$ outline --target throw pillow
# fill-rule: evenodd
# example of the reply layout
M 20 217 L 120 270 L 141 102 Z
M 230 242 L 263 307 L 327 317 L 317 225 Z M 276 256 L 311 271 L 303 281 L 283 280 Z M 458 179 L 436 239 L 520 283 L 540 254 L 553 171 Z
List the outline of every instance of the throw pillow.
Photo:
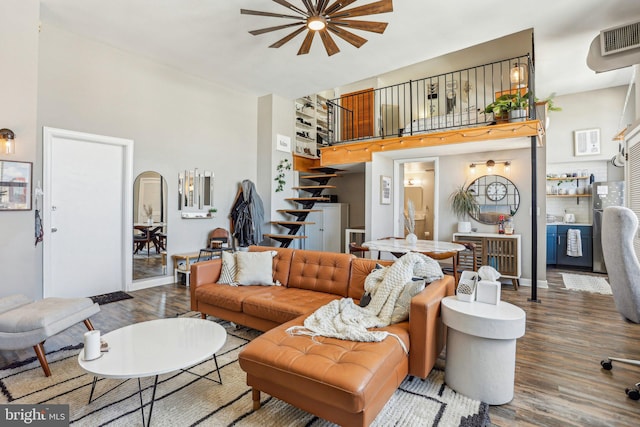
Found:
M 236 260 L 236 254 L 223 251 L 222 254 L 222 267 L 220 277 L 218 283 L 236 284 L 237 265 Z
M 265 251 L 263 252 L 238 252 L 236 255 L 237 270 L 236 281 L 239 285 L 274 285 L 273 274 L 272 260 L 277 251 Z
M 425 289 L 426 283 L 425 279 L 418 277 L 414 277 L 411 281 L 405 284 L 395 304 L 391 317 L 391 323 L 397 323 L 408 319 L 409 317 L 411 299 Z

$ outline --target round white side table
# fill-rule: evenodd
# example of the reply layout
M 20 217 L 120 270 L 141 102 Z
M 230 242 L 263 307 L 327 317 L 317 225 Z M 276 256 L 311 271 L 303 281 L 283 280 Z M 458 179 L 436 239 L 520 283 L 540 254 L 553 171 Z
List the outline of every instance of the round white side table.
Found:
M 524 335 L 526 315 L 521 308 L 503 301 L 496 305 L 477 302 L 460 301 L 454 296 L 442 299 L 442 322 L 448 327 L 447 336 L 445 379 L 446 384 L 457 392 L 474 399 L 493 405 L 500 405 L 510 402 L 513 398 L 515 369 L 516 339 Z

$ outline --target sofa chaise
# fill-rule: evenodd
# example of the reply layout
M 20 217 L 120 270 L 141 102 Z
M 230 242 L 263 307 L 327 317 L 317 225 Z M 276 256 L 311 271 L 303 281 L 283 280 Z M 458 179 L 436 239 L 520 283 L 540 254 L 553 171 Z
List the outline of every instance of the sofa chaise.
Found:
M 320 307 L 335 299 L 352 298 L 357 303 L 364 294 L 364 280 L 376 266 L 376 261 L 345 254 L 271 247 L 251 246 L 249 252 L 273 251 L 272 278 L 279 286 L 232 286 L 218 282 L 222 271 L 222 260 L 216 259 L 192 265 L 190 287 L 192 310 L 200 312 L 203 318 L 210 315 L 266 332 L 246 346 L 239 355 L 240 366 L 247 374 L 247 384 L 251 386 L 254 410 L 260 408 L 260 391 L 264 392 L 320 417 L 344 426 L 368 426 L 408 374 L 426 379 L 443 347 L 445 330 L 441 322 L 440 305 L 442 298 L 454 294 L 454 281 L 450 275 L 426 285 L 425 289 L 411 299 L 409 319 L 380 329 L 396 335 L 379 342 L 357 342 L 330 338 L 293 335 L 286 331 L 291 327 L 303 325 L 304 319 Z M 401 346 L 398 339 L 402 341 L 409 354 Z

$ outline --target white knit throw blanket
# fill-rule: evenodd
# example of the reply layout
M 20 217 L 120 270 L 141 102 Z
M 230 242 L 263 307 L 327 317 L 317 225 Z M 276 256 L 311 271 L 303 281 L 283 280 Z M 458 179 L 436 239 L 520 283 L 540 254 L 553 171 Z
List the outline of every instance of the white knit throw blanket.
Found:
M 295 326 L 288 328 L 287 332 L 293 335 L 300 335 L 321 336 L 361 342 L 380 342 L 390 335 L 397 338 L 406 354 L 407 350 L 400 337 L 385 331 L 369 331 L 368 328 L 389 326 L 391 320 L 391 316 L 396 302 L 405 284 L 411 281 L 414 276 L 424 277 L 428 283 L 443 277 L 442 270 L 437 262 L 423 254 L 417 253 L 408 253 L 389 267 L 375 270 L 365 278 L 365 290 L 371 294 L 371 302 L 365 307 L 361 307 L 353 302 L 352 298 L 345 298 L 333 301 L 321 307 L 304 320 L 304 326 Z

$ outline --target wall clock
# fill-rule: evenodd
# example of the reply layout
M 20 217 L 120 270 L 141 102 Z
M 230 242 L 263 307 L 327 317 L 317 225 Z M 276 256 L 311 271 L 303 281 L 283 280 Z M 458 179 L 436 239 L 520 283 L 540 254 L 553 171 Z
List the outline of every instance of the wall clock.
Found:
M 507 187 L 503 183 L 499 182 L 494 182 L 489 184 L 486 188 L 486 194 L 488 199 L 492 201 L 497 201 L 501 200 L 506 196 L 507 192 Z

